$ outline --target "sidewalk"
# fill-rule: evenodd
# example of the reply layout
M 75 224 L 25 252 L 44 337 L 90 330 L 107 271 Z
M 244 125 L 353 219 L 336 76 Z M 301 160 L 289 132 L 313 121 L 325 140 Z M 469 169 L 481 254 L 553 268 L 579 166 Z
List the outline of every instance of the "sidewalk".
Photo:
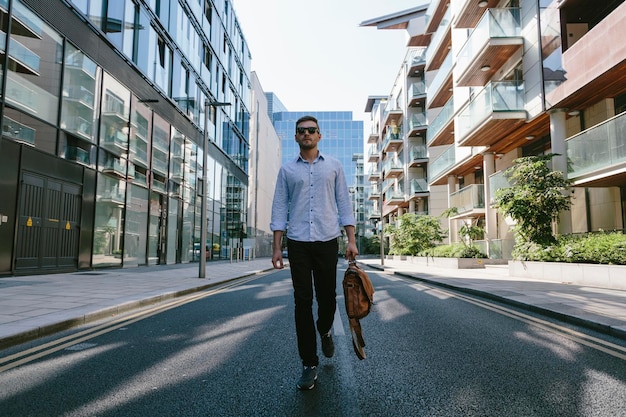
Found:
M 484 269 L 448 269 L 420 266 L 409 262 L 385 259 L 383 268 L 379 259 L 359 259 L 360 264 L 365 264 L 374 269 L 383 270 L 432 284 L 476 295 L 532 311 L 567 322 L 588 328 L 626 340 L 626 291 L 523 278 L 509 276 L 508 266 L 488 266 Z
M 64 274 L 9 277 L 0 278 L 0 349 L 58 331 L 206 289 L 226 281 L 272 269 L 270 258 L 261 258 L 250 261 L 231 262 L 225 261 L 207 263 L 206 279 L 198 279 L 198 264 L 144 267 L 125 269 L 86 271 Z M 403 261 L 385 260 L 384 270 L 445 287 L 472 293 L 534 311 L 626 339 L 626 291 L 613 290 L 509 277 L 507 267 L 492 267 L 468 270 L 423 267 Z M 381 269 L 379 259 L 358 259 L 369 268 Z
M 225 281 L 273 269 L 270 258 L 260 258 L 250 261 L 216 261 L 207 263 L 205 280 L 198 278 L 199 263 L 119 269 L 109 269 L 60 274 L 6 277 L 0 278 L 0 349 L 93 321 L 209 288 Z

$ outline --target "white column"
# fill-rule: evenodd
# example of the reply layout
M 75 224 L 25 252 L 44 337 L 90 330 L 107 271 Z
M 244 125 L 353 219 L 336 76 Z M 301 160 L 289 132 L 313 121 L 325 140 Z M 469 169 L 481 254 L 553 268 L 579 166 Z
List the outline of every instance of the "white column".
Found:
M 555 109 L 550 112 L 551 153 L 559 154 L 552 159 L 553 170 L 562 172 L 565 178 L 567 178 L 567 159 L 565 139 L 566 139 L 566 109 Z M 571 211 L 562 211 L 559 216 L 559 225 L 558 230 L 560 234 L 567 234 L 572 232 Z
M 415 200 L 413 199 L 409 201 L 409 213 L 415 213 L 416 210 L 415 209 L 416 207 Z
M 449 175 L 448 178 L 448 205 L 447 203 L 448 208 L 451 208 L 451 204 L 450 197 L 457 189 L 457 178 L 453 175 Z M 457 231 L 456 225 L 456 221 L 452 221 L 451 219 L 448 219 L 448 226 L 449 234 L 448 238 L 450 244 L 456 241 Z
M 495 171 L 495 158 L 493 153 L 484 153 L 483 158 L 484 186 L 485 221 L 485 238 L 487 245 L 487 250 L 489 253 L 489 247 L 491 239 L 496 239 L 498 235 L 497 230 L 497 210 L 490 207 L 491 197 L 491 193 L 489 181 L 490 181 L 490 177 Z

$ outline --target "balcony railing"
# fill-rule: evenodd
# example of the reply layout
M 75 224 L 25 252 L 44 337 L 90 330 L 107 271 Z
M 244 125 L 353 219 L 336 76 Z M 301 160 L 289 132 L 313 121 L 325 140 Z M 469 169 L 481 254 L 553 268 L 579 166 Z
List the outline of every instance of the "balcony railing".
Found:
M 385 193 L 385 202 L 388 204 L 396 204 L 404 202 L 404 194 L 403 190 L 401 186 L 396 186 L 398 187 L 390 187 Z
M 427 119 L 425 113 L 418 113 L 410 115 L 409 124 L 409 135 L 412 136 L 416 131 L 425 129 L 427 126 Z
M 566 140 L 567 156 L 571 166 L 571 170 L 568 174 L 568 177 L 573 180 L 591 172 L 601 169 L 606 169 L 626 162 L 626 111 L 602 123 L 584 131 Z
M 452 97 L 441 110 L 437 116 L 433 119 L 429 126 L 427 133 L 427 144 L 430 145 L 437 137 L 442 130 L 453 120 L 454 112 L 454 101 Z
M 416 99 L 420 98 L 425 95 L 426 95 L 427 91 L 426 85 L 424 81 L 417 81 L 419 82 L 414 82 L 410 84 L 408 94 L 409 103 L 411 103 Z
M 425 65 L 426 48 L 419 49 L 415 49 L 410 52 L 409 58 L 407 62 L 407 73 L 411 73 L 414 69 Z
M 470 66 L 483 66 L 485 62 L 490 64 L 489 71 L 496 71 L 501 63 L 506 62 L 510 56 L 502 56 L 497 65 L 492 65 L 491 60 L 500 58 L 497 53 L 488 51 L 490 48 L 501 49 L 510 44 L 517 45 L 507 50 L 512 51 L 521 47 L 521 37 L 520 12 L 519 8 L 494 8 L 487 11 L 473 30 L 466 42 L 457 55 L 455 69 L 455 78 L 460 85 L 477 85 L 469 82 L 471 75 L 465 76 Z M 478 58 L 482 54 L 484 59 Z M 480 67 L 476 71 L 481 72 Z
M 448 81 L 451 77 L 452 73 L 453 55 L 449 53 L 438 70 L 434 78 L 428 87 L 428 95 L 427 102 L 429 108 L 434 107 L 440 107 L 436 105 L 439 101 L 443 101 L 438 97 L 452 95 L 452 92 L 446 91 L 440 91 L 443 87 L 448 85 Z
M 411 194 L 427 193 L 429 192 L 428 183 L 426 178 L 416 178 L 412 180 L 410 184 Z
M 428 154 L 426 145 L 421 144 L 417 144 L 412 146 L 410 152 L 411 160 L 414 161 L 428 159 Z
M 522 82 L 514 81 L 494 81 L 486 85 L 458 114 L 455 119 L 455 133 L 457 142 L 461 143 L 465 137 L 494 113 L 519 112 L 524 112 L 524 87 Z
M 386 152 L 395 151 L 399 151 L 403 144 L 403 134 L 401 126 L 391 126 L 387 128 L 382 147 L 382 150 Z
M 480 184 L 472 184 L 450 195 L 450 206 L 458 208 L 458 214 L 461 215 L 479 209 L 485 209 L 484 194 L 484 185 Z
M 504 174 L 504 170 L 491 175 L 489 178 L 489 182 L 490 198 L 489 204 L 491 205 L 495 204 L 495 199 L 496 193 L 499 189 L 510 188 L 511 184 L 510 183 Z
M 450 28 L 451 24 L 451 13 L 450 8 L 448 8 L 437 29 L 434 36 L 432 38 L 426 53 L 426 61 L 430 62 L 441 46 L 442 41 Z
M 438 157 L 432 161 L 429 165 L 429 174 L 430 180 L 434 180 L 455 165 L 455 145 L 452 145 Z
M 377 144 L 373 144 L 369 146 L 368 151 L 368 156 L 369 162 L 374 162 L 379 158 L 380 154 L 380 149 L 378 145 Z
M 385 177 L 397 176 L 403 172 L 403 165 L 399 158 L 393 153 L 388 153 L 388 157 L 383 163 L 383 170 Z

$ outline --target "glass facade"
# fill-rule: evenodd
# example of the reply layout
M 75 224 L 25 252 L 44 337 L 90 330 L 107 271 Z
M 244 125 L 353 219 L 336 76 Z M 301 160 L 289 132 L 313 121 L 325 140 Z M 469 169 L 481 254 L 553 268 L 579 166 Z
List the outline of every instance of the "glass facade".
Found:
M 104 58 L 97 62 L 98 50 L 80 50 L 80 39 L 72 39 L 54 27 L 56 15 L 39 16 L 20 0 L 0 0 L 0 64 L 2 112 L 2 141 L 0 145 L 0 164 L 10 159 L 10 150 L 21 160 L 14 171 L 2 171 L 6 179 L 0 186 L 3 195 L 15 195 L 18 200 L 0 202 L 0 213 L 10 213 L 10 206 L 16 207 L 10 219 L 26 219 L 24 224 L 42 235 L 53 232 L 60 236 L 74 227 L 74 221 L 64 221 L 63 213 L 47 215 L 51 226 L 34 214 L 32 200 L 44 204 L 54 187 L 80 194 L 78 211 L 80 234 L 77 242 L 68 243 L 59 238 L 60 252 L 69 253 L 72 262 L 60 264 L 58 255 L 45 257 L 37 243 L 23 241 L 20 235 L 0 237 L 24 248 L 11 259 L 0 255 L 0 273 L 13 273 L 12 264 L 27 265 L 30 273 L 47 266 L 52 270 L 181 263 L 198 260 L 202 196 L 198 189 L 204 168 L 209 175 L 208 244 L 211 259 L 228 258 L 239 245 L 246 231 L 249 97 L 249 53 L 234 13 L 229 12 L 229 1 L 127 0 L 112 1 L 92 0 L 73 1 L 66 12 L 83 25 L 71 35 L 106 37 L 118 56 L 123 56 L 127 66 L 119 70 Z M 20 188 L 28 168 L 44 180 L 29 175 L 33 192 Z M 119 82 L 140 71 L 143 84 Z M 205 103 L 228 102 L 230 106 L 209 106 L 210 113 L 205 115 Z M 202 150 L 205 131 L 213 147 Z M 64 1 L 55 0 L 47 7 L 68 7 Z M 208 166 L 202 167 L 203 152 L 209 151 Z

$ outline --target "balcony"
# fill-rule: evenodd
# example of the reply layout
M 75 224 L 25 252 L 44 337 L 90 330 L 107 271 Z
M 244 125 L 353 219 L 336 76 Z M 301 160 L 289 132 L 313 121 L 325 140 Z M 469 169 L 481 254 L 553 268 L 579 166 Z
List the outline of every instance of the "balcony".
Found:
M 376 162 L 379 160 L 380 156 L 380 149 L 378 145 L 374 144 L 369 146 L 368 153 L 368 162 Z
M 387 130 L 383 143 L 382 148 L 383 152 L 397 152 L 401 149 L 403 145 L 403 141 L 401 127 L 395 126 L 390 126 Z
M 379 133 L 377 132 L 371 132 L 368 137 L 368 139 L 367 143 L 370 144 L 377 143 L 379 138 Z
M 422 132 L 426 130 L 428 126 L 427 124 L 426 113 L 419 113 L 410 115 L 408 126 L 409 124 L 409 132 L 408 137 L 414 137 L 418 135 Z
M 450 20 L 451 12 L 449 7 L 448 7 L 433 37 L 426 53 L 426 71 L 430 71 L 439 69 L 449 52 L 451 45 L 451 24 Z
M 454 72 L 454 78 L 459 86 L 484 86 L 499 70 L 523 45 L 523 38 L 521 37 L 520 12 L 519 8 L 499 8 L 488 10 L 474 29 L 457 56 Z
M 422 108 L 425 107 L 426 97 L 427 92 L 426 85 L 424 81 L 420 81 L 418 82 L 414 82 L 410 84 L 408 94 L 408 99 L 409 107 L 415 107 L 421 105 Z
M 498 0 L 488 0 L 486 5 L 482 6 L 478 6 L 481 0 L 463 0 L 454 4 L 456 5 L 454 13 L 456 17 L 452 25 L 456 28 L 473 28 L 483 15 L 486 9 L 491 9 L 497 6 L 500 1 Z
M 458 210 L 458 214 L 452 218 L 457 219 L 473 217 L 483 217 L 485 214 L 484 189 L 484 185 L 480 184 L 472 184 L 456 192 L 451 194 L 449 198 L 450 202 L 450 207 L 456 207 Z
M 424 68 L 426 63 L 425 57 L 427 48 L 412 49 L 407 63 L 407 74 L 410 76 L 417 76 L 423 73 Z
M 404 174 L 404 168 L 402 163 L 398 157 L 396 153 L 391 152 L 387 154 L 387 159 L 383 163 L 383 173 L 385 179 L 394 178 L 398 178 Z
M 414 167 L 420 166 L 428 162 L 428 156 L 427 149 L 426 145 L 422 144 L 416 144 L 411 147 L 410 156 L 411 160 L 409 166 Z
M 455 134 L 457 142 L 460 146 L 486 146 L 494 144 L 506 136 L 518 126 L 526 120 L 526 113 L 524 109 L 524 89 L 523 84 L 513 81 L 504 81 L 500 82 L 491 82 L 482 90 L 461 110 L 455 118 Z
M 401 205 L 405 203 L 405 197 L 401 186 L 396 187 L 390 187 L 385 193 L 385 204 L 390 205 Z
M 368 195 L 368 200 L 377 200 L 379 199 L 381 195 L 380 188 L 378 185 L 379 184 L 376 184 L 372 186 Z
M 452 145 L 438 157 L 429 163 L 429 169 L 430 183 L 433 184 L 433 181 L 444 174 L 455 165 L 455 145 Z
M 626 127 L 626 111 L 602 123 L 584 131 L 568 139 L 566 143 L 567 155 L 571 168 L 568 177 L 574 181 L 576 185 L 595 186 L 622 186 L 626 178 Z
M 440 67 L 431 83 L 428 87 L 427 108 L 433 108 L 442 107 L 452 96 L 453 92 L 452 69 L 453 57 L 452 53 L 449 53 Z
M 430 123 L 427 133 L 427 146 L 437 146 L 450 144 L 454 143 L 454 102 L 453 98 L 451 98 L 441 109 L 439 113 Z
M 386 106 L 383 119 L 384 123 L 383 124 L 388 126 L 393 125 L 397 125 L 401 124 L 403 113 L 402 109 L 401 109 L 391 102 L 389 102 Z
M 368 181 L 373 182 L 375 182 L 379 180 L 380 178 L 380 171 L 377 166 L 373 166 L 369 169 L 368 174 Z
M 429 194 L 428 182 L 426 178 L 416 178 L 411 181 L 410 185 L 411 193 L 410 199 L 415 199 L 428 196 Z

